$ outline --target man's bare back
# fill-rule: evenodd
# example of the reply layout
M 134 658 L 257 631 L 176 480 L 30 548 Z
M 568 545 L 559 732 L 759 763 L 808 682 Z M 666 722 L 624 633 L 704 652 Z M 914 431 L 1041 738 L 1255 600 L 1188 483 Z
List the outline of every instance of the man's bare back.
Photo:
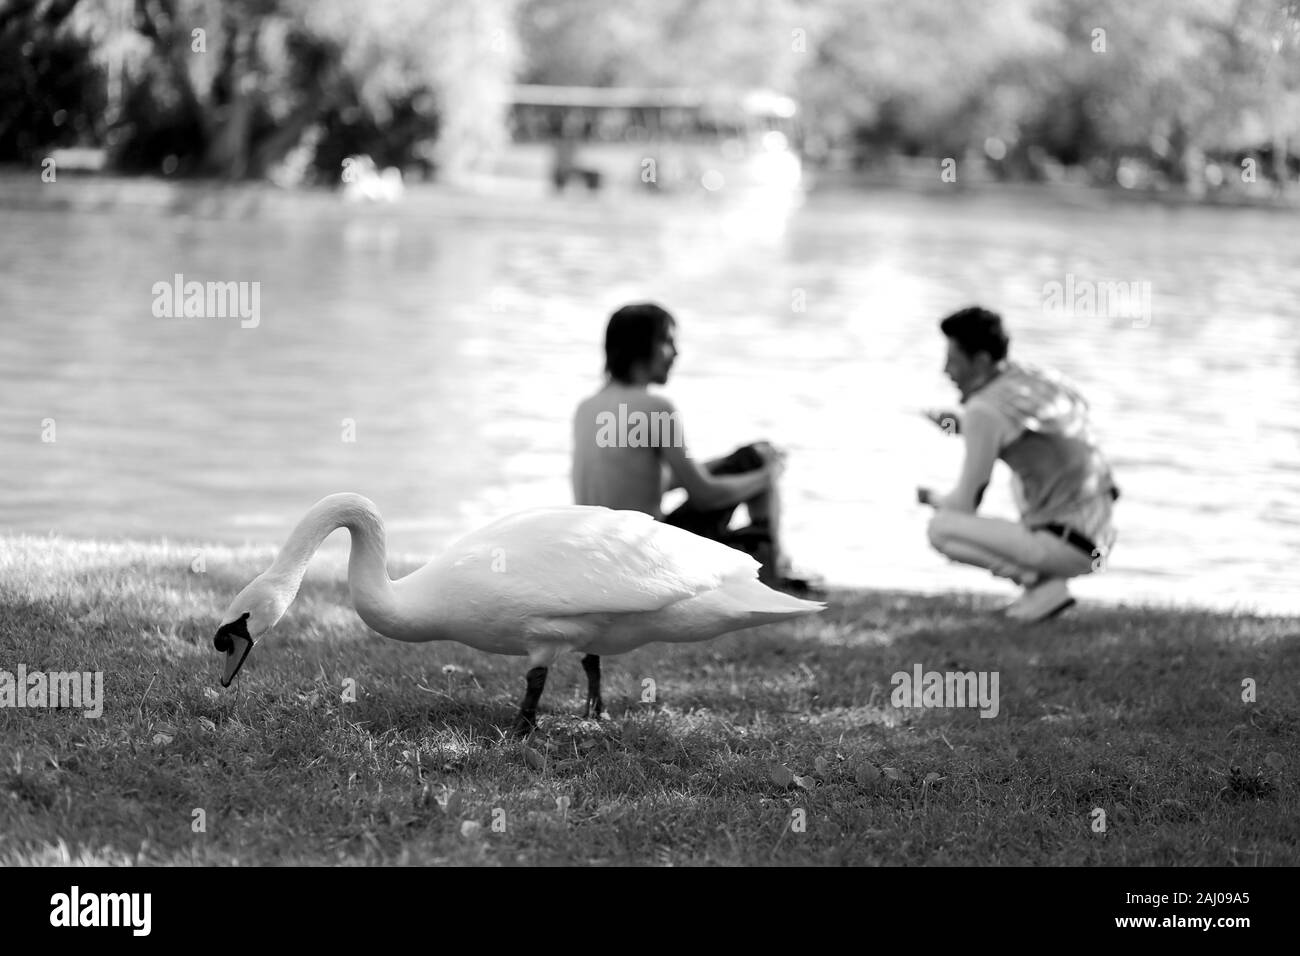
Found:
M 662 499 L 665 488 L 663 444 L 684 443 L 673 406 L 668 400 L 641 387 L 611 381 L 602 389 L 579 404 L 573 422 L 573 462 L 572 479 L 575 502 L 624 510 L 637 510 L 662 519 Z

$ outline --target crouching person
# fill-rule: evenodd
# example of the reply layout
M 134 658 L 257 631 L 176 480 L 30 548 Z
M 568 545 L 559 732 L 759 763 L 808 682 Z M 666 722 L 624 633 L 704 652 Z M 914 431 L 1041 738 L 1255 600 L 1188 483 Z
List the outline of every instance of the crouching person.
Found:
M 937 508 L 927 530 L 932 547 L 952 560 L 986 569 L 1021 585 L 1024 593 L 1005 610 L 1008 617 L 1026 622 L 1044 621 L 1074 604 L 1066 580 L 1101 568 L 1115 540 L 1111 509 L 1118 494 L 1110 469 L 1090 433 L 1087 402 L 1058 373 L 1008 361 L 1009 340 L 999 315 L 975 306 L 945 317 L 939 325 L 947 340 L 946 373 L 959 390 L 963 412 L 932 411 L 928 416 L 947 430 L 964 436 L 965 458 L 956 488 L 942 497 L 927 489 L 918 489 L 919 500 Z M 1020 523 L 975 515 L 997 459 L 1010 467 L 1022 516 Z

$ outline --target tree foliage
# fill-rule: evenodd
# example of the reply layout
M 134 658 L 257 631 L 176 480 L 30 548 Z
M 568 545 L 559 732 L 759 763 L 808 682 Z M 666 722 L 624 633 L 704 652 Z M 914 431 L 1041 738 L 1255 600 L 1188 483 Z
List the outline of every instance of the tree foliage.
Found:
M 122 168 L 156 169 L 168 159 L 183 171 L 237 178 L 261 176 L 307 139 L 335 174 L 342 154 L 370 151 L 381 162 L 409 162 L 425 141 L 437 141 L 431 160 L 453 175 L 499 144 L 503 133 L 503 107 L 515 53 L 511 0 L 175 0 L 26 0 L 0 23 L 0 36 L 16 35 L 44 50 L 82 50 L 98 81 L 85 83 L 85 95 L 97 95 L 104 108 L 94 131 Z M 20 154 L 49 144 L 31 136 L 12 148 Z
M 957 156 L 995 138 L 1007 148 L 1006 165 L 1019 175 L 1033 175 L 1034 157 L 1113 168 L 1123 155 L 1144 154 L 1179 180 L 1196 154 L 1270 147 L 1279 158 L 1300 136 L 1300 0 L 969 0 L 780 0 L 752 7 L 713 2 L 625 0 L 611 13 L 597 0 L 524 0 L 520 13 L 525 75 L 531 82 L 609 85 L 768 86 L 794 93 L 803 105 L 803 122 L 812 142 L 853 145 L 863 157 L 896 152 Z
M 245 177 L 263 176 L 292 157 L 330 178 L 348 153 L 368 152 L 381 164 L 432 163 L 447 174 L 475 167 L 503 144 L 509 83 L 671 87 L 735 93 L 764 87 L 796 95 L 813 158 L 836 146 L 852 148 L 865 161 L 878 154 L 957 155 L 998 142 L 1007 175 L 1031 175 L 1046 162 L 1092 165 L 1110 176 L 1123 158 L 1141 154 L 1175 181 L 1193 178 L 1198 156 L 1249 151 L 1272 155 L 1275 176 L 1300 142 L 1300 0 L 764 0 L 755 4 L 721 0 L 172 0 L 8 0 L 0 9 L 0 159 L 32 160 L 42 149 L 75 143 L 107 146 L 120 168 Z

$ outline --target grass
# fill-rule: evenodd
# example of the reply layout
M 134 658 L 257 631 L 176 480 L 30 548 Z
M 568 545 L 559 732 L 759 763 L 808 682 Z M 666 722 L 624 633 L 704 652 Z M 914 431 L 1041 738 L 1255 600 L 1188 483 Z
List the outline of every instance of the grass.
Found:
M 523 689 L 524 659 L 490 656 L 455 644 L 405 645 L 373 635 L 351 612 L 340 558 L 320 557 L 293 608 L 255 651 L 231 690 L 221 690 L 211 637 L 227 602 L 271 558 L 271 551 L 204 548 L 202 573 L 193 570 L 195 548 L 0 537 L 0 669 L 104 671 L 104 703 L 98 720 L 69 709 L 0 709 L 0 864 L 376 864 L 786 864 L 1279 865 L 1300 862 L 1297 719 L 1300 708 L 1300 621 L 1177 609 L 1083 607 L 1035 629 L 999 620 L 987 597 L 838 592 L 820 617 L 735 634 L 701 645 L 651 647 L 603 662 L 610 721 L 578 720 L 585 688 L 577 654 L 553 668 L 542 703 L 540 731 L 527 749 L 502 740 Z M 927 670 L 998 671 L 1001 712 L 990 720 L 969 709 L 895 709 L 890 677 L 919 663 Z M 1257 702 L 1242 702 L 1244 678 L 1256 681 Z M 655 681 L 656 701 L 641 702 L 646 678 Z M 356 702 L 342 700 L 346 679 L 356 681 Z M 1105 811 L 1105 832 L 1094 831 L 1095 809 Z

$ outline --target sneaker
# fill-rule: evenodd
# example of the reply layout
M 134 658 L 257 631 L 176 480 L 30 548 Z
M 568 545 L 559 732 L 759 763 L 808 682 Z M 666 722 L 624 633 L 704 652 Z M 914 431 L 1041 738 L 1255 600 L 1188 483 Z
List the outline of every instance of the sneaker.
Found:
M 1036 585 L 1046 580 L 1046 576 L 1035 572 L 1028 572 L 1027 574 L 1010 579 L 1016 584 L 1020 586 L 1021 592 L 1014 598 L 999 605 L 996 609 L 998 613 L 1006 613 L 1021 606 Z
M 996 608 L 997 613 L 1004 614 L 1008 614 L 1021 606 L 1024 602 L 1026 597 L 1029 593 L 1030 589 L 1026 587 L 1022 589 L 1021 593 L 1014 598 L 998 605 Z
M 1037 623 L 1048 619 L 1062 612 L 1077 602 L 1070 594 L 1064 578 L 1046 578 L 1033 586 L 1026 588 L 1025 593 L 1005 611 L 1006 616 L 1011 619 L 1028 623 Z

